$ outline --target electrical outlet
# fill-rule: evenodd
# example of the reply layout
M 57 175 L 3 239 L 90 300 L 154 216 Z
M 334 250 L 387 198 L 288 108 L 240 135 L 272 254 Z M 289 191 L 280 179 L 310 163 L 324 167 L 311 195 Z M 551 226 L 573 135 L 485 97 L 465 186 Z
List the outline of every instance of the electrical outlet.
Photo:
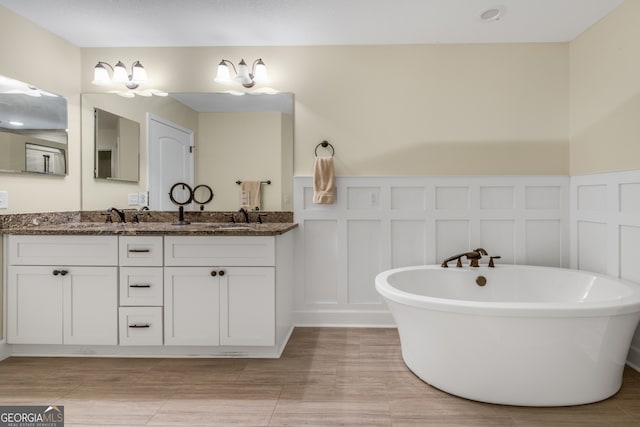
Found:
M 149 202 L 149 193 L 146 191 L 142 192 L 139 192 L 138 195 L 138 204 L 141 206 L 148 206 Z
M 129 193 L 128 196 L 128 204 L 129 206 L 133 206 L 138 205 L 139 197 L 138 193 Z
M 6 191 L 0 191 L 0 209 L 8 209 L 8 192 Z

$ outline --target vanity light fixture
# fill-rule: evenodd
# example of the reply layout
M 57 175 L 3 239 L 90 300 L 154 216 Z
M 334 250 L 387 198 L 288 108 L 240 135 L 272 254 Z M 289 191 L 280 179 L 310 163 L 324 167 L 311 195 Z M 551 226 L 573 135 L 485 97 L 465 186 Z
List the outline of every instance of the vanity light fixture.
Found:
M 246 88 L 250 88 L 254 86 L 256 82 L 260 83 L 268 81 L 268 77 L 266 67 L 261 57 L 253 62 L 250 73 L 249 68 L 244 59 L 240 60 L 237 69 L 231 61 L 224 59 L 219 63 L 214 81 L 220 83 L 229 83 L 234 80 L 241 84 Z M 231 79 L 231 73 L 227 64 L 231 65 L 235 74 L 235 78 Z
M 114 91 L 114 93 L 124 97 L 134 97 L 136 93 L 142 96 L 150 96 L 154 95 L 161 96 L 167 96 L 167 93 L 157 89 L 137 90 L 141 84 L 149 82 L 145 68 L 139 61 L 135 61 L 131 67 L 131 73 L 129 73 L 126 66 L 122 61 L 118 61 L 114 67 L 107 63 L 100 60 L 94 68 L 94 75 L 93 84 L 101 86 L 108 86 L 114 84 L 124 84 L 130 91 Z M 114 76 L 110 77 L 107 67 L 111 69 Z
M 114 83 L 121 83 L 130 89 L 137 89 L 140 83 L 148 81 L 145 69 L 139 61 L 135 61 L 132 65 L 132 71 L 130 75 L 125 65 L 122 61 L 118 61 L 115 66 L 111 66 L 108 62 L 99 61 L 94 70 L 94 79 L 92 84 L 104 86 Z M 105 66 L 109 67 L 113 71 L 113 76 L 111 79 L 107 69 Z

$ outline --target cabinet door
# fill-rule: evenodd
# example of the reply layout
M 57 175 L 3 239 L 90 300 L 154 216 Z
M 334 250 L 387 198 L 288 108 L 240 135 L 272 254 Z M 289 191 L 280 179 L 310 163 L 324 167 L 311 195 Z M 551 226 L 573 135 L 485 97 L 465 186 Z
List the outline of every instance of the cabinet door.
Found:
M 63 340 L 62 325 L 62 312 L 63 308 L 62 291 L 62 281 L 59 275 L 53 276 L 54 267 L 21 266 L 9 266 L 8 271 L 7 302 L 7 343 L 12 344 L 62 344 Z
M 211 276 L 212 268 L 204 267 L 164 267 L 164 296 L 165 300 L 164 309 L 165 345 L 191 345 L 214 346 L 219 345 L 219 282 L 218 276 Z
M 228 267 L 218 269 L 224 273 L 220 278 L 220 293 L 221 297 L 220 310 L 220 321 L 221 325 L 220 340 L 220 345 L 257 346 L 270 346 L 275 344 L 275 267 Z
M 68 273 L 64 276 L 63 283 L 64 319 L 64 344 L 95 345 L 117 345 L 118 323 L 118 305 L 117 294 L 118 290 L 117 267 L 75 267 L 63 267 Z

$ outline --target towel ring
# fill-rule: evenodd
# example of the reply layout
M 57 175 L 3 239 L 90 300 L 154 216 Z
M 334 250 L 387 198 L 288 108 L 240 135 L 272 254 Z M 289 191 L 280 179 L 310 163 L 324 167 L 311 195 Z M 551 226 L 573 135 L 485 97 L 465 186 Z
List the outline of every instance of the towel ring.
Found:
M 329 147 L 331 151 L 331 157 L 333 157 L 335 152 L 334 147 L 329 142 L 325 140 L 318 144 L 315 148 L 315 154 L 316 158 L 318 156 L 317 151 L 319 147 L 321 147 L 325 148 Z

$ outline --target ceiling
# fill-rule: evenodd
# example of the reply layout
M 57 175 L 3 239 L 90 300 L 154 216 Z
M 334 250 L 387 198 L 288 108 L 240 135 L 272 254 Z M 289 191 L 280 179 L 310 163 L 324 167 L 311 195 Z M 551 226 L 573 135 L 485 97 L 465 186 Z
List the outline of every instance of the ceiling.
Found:
M 625 0 L 0 0 L 0 4 L 80 47 L 203 46 L 271 46 L 472 43 L 566 42 L 572 40 L 621 4 Z M 487 8 L 500 8 L 504 11 L 498 20 L 484 21 L 479 17 Z

